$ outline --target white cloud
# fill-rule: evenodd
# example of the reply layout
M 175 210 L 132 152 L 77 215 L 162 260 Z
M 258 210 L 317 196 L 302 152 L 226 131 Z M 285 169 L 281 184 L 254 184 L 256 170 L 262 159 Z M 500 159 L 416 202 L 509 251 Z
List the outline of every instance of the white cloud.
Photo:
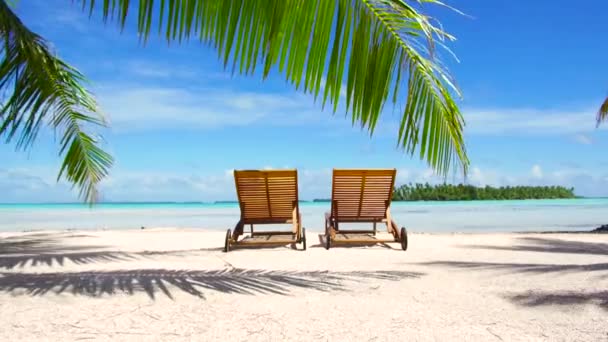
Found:
M 219 80 L 226 80 L 231 78 L 230 72 L 222 71 L 209 71 L 210 67 L 215 70 L 215 67 L 206 66 L 202 61 L 191 65 L 183 65 L 167 64 L 160 62 L 154 62 L 143 59 L 133 59 L 126 61 L 113 61 L 105 62 L 103 66 L 109 70 L 113 70 L 130 75 L 130 77 L 141 77 L 147 79 L 159 79 L 163 81 L 185 79 L 191 82 L 216 82 Z
M 203 174 L 195 172 L 179 174 L 157 173 L 146 171 L 134 171 L 122 172 L 116 169 L 101 185 L 101 199 L 105 201 L 201 201 L 232 200 L 236 199 L 232 170 L 220 171 L 215 174 Z M 473 166 L 467 183 L 478 186 L 537 185 L 559 185 L 575 188 L 576 195 L 589 196 L 608 196 L 608 174 L 595 174 L 581 169 L 558 169 L 547 172 L 534 165 L 529 173 L 507 173 L 492 169 L 485 169 Z M 52 170 L 16 169 L 0 170 L 0 202 L 67 202 L 78 201 L 77 193 L 68 184 L 55 182 Z M 300 198 L 307 201 L 316 198 L 329 198 L 331 194 L 331 168 L 322 169 L 298 169 Z M 442 183 L 444 179 L 435 175 L 430 169 L 399 169 L 397 185 L 408 183 Z M 462 179 L 448 179 L 449 182 L 460 183 Z M 542 178 L 537 177 L 542 173 Z
M 177 67 L 171 68 L 167 68 L 159 65 L 155 65 L 150 63 L 133 61 L 128 64 L 127 71 L 131 74 L 135 76 L 149 77 L 154 78 L 183 78 L 187 76 L 192 75 L 192 71 L 185 69 L 178 69 Z
M 343 123 L 345 119 L 331 116 L 328 111 L 323 112 L 319 107 L 315 105 L 309 96 L 295 93 L 289 94 L 262 93 L 217 89 L 194 89 L 170 87 L 149 87 L 121 85 L 102 87 L 98 92 L 98 99 L 109 119 L 112 129 L 119 131 L 136 131 L 174 128 L 185 129 L 202 129 L 259 124 L 271 126 L 299 125 L 304 124 L 330 124 L 339 120 Z
M 465 120 L 465 133 L 469 136 L 520 136 L 524 135 L 545 137 L 550 136 L 563 136 L 578 143 L 585 144 L 593 144 L 592 133 L 600 131 L 604 132 L 608 130 L 608 125 L 603 125 L 596 129 L 595 109 L 583 109 L 570 111 L 542 109 L 523 109 L 499 108 L 489 109 L 470 107 L 461 109 Z M 402 115 L 402 108 L 394 107 L 388 103 L 375 129 L 375 136 L 386 135 L 396 137 Z
M 41 12 L 47 14 L 36 19 L 39 19 L 26 24 L 30 25 L 35 28 L 42 28 L 46 31 L 53 30 L 68 30 L 73 34 L 74 32 L 81 33 L 85 33 L 89 30 L 90 22 L 89 24 L 88 12 L 84 12 L 81 7 L 75 5 L 66 3 L 64 6 L 55 6 L 42 2 L 35 2 L 29 2 L 28 5 L 35 9 L 36 12 Z M 22 6 L 17 6 L 18 13 Z
M 579 143 L 581 144 L 588 145 L 592 145 L 594 141 L 593 140 L 588 134 L 578 134 L 574 136 L 574 140 Z
M 486 170 L 482 171 L 482 169 L 478 167 L 472 167 L 468 176 L 467 181 L 468 183 L 476 186 L 495 185 L 506 183 L 509 181 L 507 179 L 503 179 L 497 171 L 493 170 Z
M 534 165 L 531 170 L 531 174 L 533 178 L 538 179 L 542 179 L 543 177 L 543 172 L 541 167 L 539 166 L 541 165 Z
M 411 173 L 408 169 L 398 169 L 397 172 L 397 174 L 395 182 L 397 185 L 406 183 L 410 181 Z
M 108 201 L 206 201 L 235 199 L 234 184 L 231 171 L 216 175 L 184 174 L 160 174 L 145 172 L 130 172 L 126 173 L 113 175 L 101 184 L 101 192 L 103 200 Z
M 52 201 L 53 202 L 69 202 L 77 199 L 77 194 L 72 190 L 70 186 L 62 182 L 57 183 L 55 178 L 56 170 L 44 169 L 10 168 L 12 169 L 0 169 L 0 203 L 14 202 L 19 203 Z
M 562 110 L 540 109 L 509 109 L 507 108 L 497 109 L 464 108 L 463 111 L 466 122 L 466 132 L 473 134 L 486 134 L 490 135 L 509 134 L 540 134 L 544 135 L 557 134 L 580 134 L 583 132 L 590 132 L 595 130 L 595 109 L 591 108 L 587 109 L 579 109 L 568 111 Z
M 102 184 L 102 193 L 105 201 L 140 201 L 144 200 L 165 201 L 201 201 L 236 200 L 236 195 L 234 187 L 233 170 L 226 170 L 221 173 L 209 175 L 191 174 L 158 174 L 146 172 L 131 172 L 112 176 Z M 299 194 L 301 199 L 327 198 L 331 191 L 331 169 L 310 170 L 301 168 L 298 172 Z M 269 166 L 263 169 L 276 169 Z

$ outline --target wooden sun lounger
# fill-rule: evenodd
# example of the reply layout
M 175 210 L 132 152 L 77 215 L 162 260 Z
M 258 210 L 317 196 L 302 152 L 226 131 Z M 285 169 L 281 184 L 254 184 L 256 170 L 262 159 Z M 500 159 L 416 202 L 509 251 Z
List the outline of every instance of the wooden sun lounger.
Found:
M 407 250 L 407 232 L 405 228 L 399 229 L 397 225 L 391 218 L 390 207 L 396 173 L 396 169 L 377 170 L 333 169 L 333 177 L 331 211 L 325 214 L 325 237 L 326 249 L 330 249 L 333 244 L 357 244 L 376 243 L 399 242 L 403 250 Z M 373 230 L 345 230 L 340 227 L 340 223 L 373 223 Z M 389 239 L 381 239 L 376 237 L 376 225 L 379 223 L 385 224 L 388 232 L 393 237 Z
M 228 252 L 234 245 L 247 246 L 280 245 L 303 243 L 303 250 L 306 250 L 306 243 L 305 230 L 302 226 L 298 200 L 297 170 L 266 170 L 262 171 L 252 170 L 238 171 L 234 170 L 235 183 L 241 212 L 241 217 L 232 232 L 228 229 L 225 240 L 224 252 Z M 260 224 L 292 224 L 292 231 L 254 231 L 254 225 Z M 251 230 L 250 235 L 239 240 L 240 236 L 244 234 L 244 228 L 248 224 Z

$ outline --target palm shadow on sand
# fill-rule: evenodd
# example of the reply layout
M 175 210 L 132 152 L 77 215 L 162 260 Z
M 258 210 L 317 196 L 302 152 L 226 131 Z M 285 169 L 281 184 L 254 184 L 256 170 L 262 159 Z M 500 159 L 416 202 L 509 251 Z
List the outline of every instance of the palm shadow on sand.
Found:
M 546 274 L 575 273 L 588 274 L 599 272 L 597 279 L 600 280 L 608 278 L 608 263 L 580 264 L 545 264 L 523 263 L 503 263 L 481 262 L 441 261 L 433 262 L 421 263 L 421 265 L 455 268 L 469 270 L 505 271 L 506 272 L 531 274 Z M 597 305 L 608 311 L 608 291 L 587 291 L 583 290 L 571 291 L 539 291 L 535 290 L 519 293 L 514 293 L 505 294 L 504 297 L 516 305 L 527 307 L 537 307 L 555 305 L 563 306 L 586 305 Z
M 89 245 L 77 245 L 66 243 L 72 238 L 93 237 L 89 235 L 65 233 L 37 233 L 0 239 L 0 269 L 11 270 L 17 268 L 44 266 L 64 266 L 67 261 L 77 265 L 129 261 L 144 258 L 171 256 L 180 257 L 203 251 L 208 252 L 221 251 L 221 248 L 205 248 L 186 250 L 175 250 L 128 252 L 112 250 L 108 250 L 107 246 Z
M 196 270 L 144 269 L 105 271 L 32 273 L 18 272 L 0 272 L 0 292 L 38 296 L 50 294 L 68 294 L 98 297 L 109 295 L 146 293 L 152 300 L 160 293 L 173 299 L 172 290 L 177 289 L 194 296 L 204 298 L 204 291 L 214 291 L 233 294 L 271 294 L 288 295 L 295 287 L 320 291 L 338 291 L 347 289 L 347 283 L 368 280 L 397 281 L 408 278 L 420 278 L 424 273 L 401 271 L 364 271 L 342 272 L 314 271 L 304 272 L 246 269 L 231 269 L 219 270 Z M 87 246 L 68 244 L 67 239 L 75 236 L 68 233 L 41 233 L 0 239 L 0 267 L 8 270 L 30 266 L 61 266 L 67 261 L 78 264 L 127 261 L 141 258 L 170 256 L 177 257 L 186 256 L 202 251 L 219 252 L 221 248 L 186 250 L 128 252 L 100 250 L 105 246 Z
M 214 291 L 232 294 L 267 294 L 288 295 L 293 288 L 300 288 L 321 291 L 334 291 L 347 290 L 347 283 L 368 280 L 399 281 L 408 278 L 418 278 L 424 275 L 423 273 L 401 271 L 366 271 L 343 272 L 313 271 L 305 272 L 257 270 L 253 269 L 194 270 L 140 269 L 141 270 L 80 272 L 70 273 L 0 273 L 0 292 L 15 294 L 28 294 L 32 296 L 67 293 L 95 297 L 100 297 L 106 295 L 146 293 L 153 300 L 158 292 L 174 299 L 170 289 L 177 289 L 194 296 L 204 298 L 204 291 Z
M 492 271 L 512 273 L 522 273 L 532 275 L 554 274 L 556 275 L 578 273 L 586 275 L 594 275 L 599 282 L 608 278 L 608 259 L 607 262 L 584 264 L 556 264 L 492 262 L 458 261 L 437 261 L 422 263 L 420 265 L 436 267 L 445 267 L 454 269 Z M 534 290 L 520 293 L 507 293 L 503 297 L 517 305 L 525 307 L 598 305 L 601 309 L 608 310 L 608 291 L 566 290 L 553 291 Z M 608 243 L 574 241 L 561 239 L 525 237 L 517 239 L 518 243 L 512 246 L 498 246 L 478 245 L 466 246 L 462 248 L 498 250 L 521 252 L 550 253 L 593 255 L 599 256 L 604 255 L 608 256 Z
M 472 249 L 478 249 L 501 250 L 510 251 L 533 252 L 555 253 L 574 254 L 601 255 L 608 255 L 608 243 L 576 241 L 552 238 L 525 237 L 516 239 L 519 242 L 511 246 L 472 245 L 463 246 L 463 248 Z
M 509 300 L 514 303 L 521 306 L 528 307 L 555 306 L 571 306 L 592 305 L 596 305 L 602 309 L 608 311 L 608 291 L 597 291 L 593 292 L 585 291 L 531 291 L 523 293 L 504 296 Z
M 0 239 L 0 269 L 7 269 L 22 268 L 28 265 L 33 267 L 40 266 L 63 266 L 67 260 L 75 264 L 86 264 L 98 262 L 114 262 L 135 259 L 136 255 L 124 252 L 103 250 L 104 246 L 84 245 L 71 245 L 66 243 L 67 240 L 77 237 L 90 237 L 86 235 L 79 235 L 67 233 L 38 233 Z

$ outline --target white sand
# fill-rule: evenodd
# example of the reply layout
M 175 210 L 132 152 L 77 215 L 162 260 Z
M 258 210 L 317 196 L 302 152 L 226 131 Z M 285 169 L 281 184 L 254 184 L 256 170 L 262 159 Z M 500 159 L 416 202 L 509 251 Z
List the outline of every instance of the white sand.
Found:
M 56 233 L 0 233 L 0 341 L 74 341 L 78 340 L 207 341 L 282 341 L 287 340 L 368 341 L 535 341 L 595 341 L 608 339 L 608 236 L 585 234 L 415 234 L 410 236 L 410 249 L 403 253 L 395 243 L 391 247 L 322 248 L 317 234 L 308 231 L 309 249 L 305 253 L 287 247 L 239 250 L 222 254 L 224 233 L 189 230 L 146 230 Z

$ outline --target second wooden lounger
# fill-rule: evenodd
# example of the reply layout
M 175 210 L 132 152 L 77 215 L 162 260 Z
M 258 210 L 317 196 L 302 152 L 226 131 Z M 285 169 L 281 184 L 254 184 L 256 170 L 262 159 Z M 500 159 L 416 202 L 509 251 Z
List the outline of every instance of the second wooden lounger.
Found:
M 235 170 L 234 175 L 241 216 L 233 231 L 228 229 L 225 240 L 224 252 L 228 252 L 233 246 L 239 246 L 282 245 L 300 243 L 304 246 L 302 250 L 306 250 L 306 241 L 305 230 L 302 226 L 301 217 L 299 210 L 298 193 L 297 170 L 249 170 L 241 171 Z M 292 228 L 290 231 L 254 231 L 254 225 L 261 225 L 273 224 L 291 224 Z M 244 234 L 244 228 L 248 224 L 251 230 L 250 235 L 239 240 L 240 236 Z
M 332 245 L 398 242 L 403 250 L 407 250 L 407 232 L 405 228 L 399 229 L 391 216 L 390 207 L 396 173 L 396 169 L 377 170 L 333 169 L 333 177 L 331 211 L 325 214 L 325 248 L 330 249 Z M 368 223 L 373 224 L 373 230 L 346 230 L 341 227 L 341 223 Z M 376 227 L 378 223 L 384 224 L 390 234 L 388 239 L 376 238 Z

